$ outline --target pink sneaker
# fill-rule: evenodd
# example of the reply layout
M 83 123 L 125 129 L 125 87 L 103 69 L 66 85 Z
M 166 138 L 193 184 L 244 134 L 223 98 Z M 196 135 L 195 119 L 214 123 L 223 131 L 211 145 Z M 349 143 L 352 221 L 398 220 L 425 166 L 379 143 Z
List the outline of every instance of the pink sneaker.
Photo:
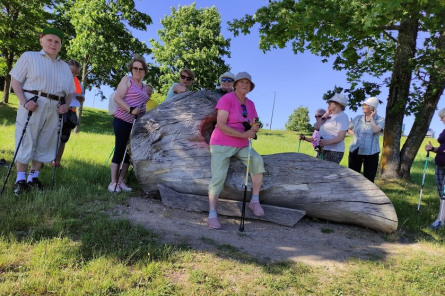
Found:
M 124 182 L 120 182 L 122 183 L 119 183 L 119 186 L 121 190 L 125 192 L 129 192 L 132 191 L 132 188 L 128 187 Z
M 213 217 L 215 218 L 208 218 L 207 223 L 208 227 L 212 229 L 221 229 L 221 224 L 219 222 L 217 217 Z
M 120 186 L 116 186 L 116 183 L 110 183 L 109 187 L 108 185 L 108 190 L 109 192 L 113 192 L 115 191 L 117 193 L 121 192 L 121 190 Z
M 254 215 L 259 216 L 264 216 L 264 211 L 261 206 L 259 202 L 250 202 L 249 204 L 249 208 L 253 211 Z

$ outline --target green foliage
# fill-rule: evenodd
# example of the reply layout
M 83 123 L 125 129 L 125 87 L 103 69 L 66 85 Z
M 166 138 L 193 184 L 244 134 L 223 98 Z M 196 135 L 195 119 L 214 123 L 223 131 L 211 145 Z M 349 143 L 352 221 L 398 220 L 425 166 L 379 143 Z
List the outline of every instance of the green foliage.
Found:
M 54 12 L 57 17 L 57 23 L 72 35 L 66 46 L 67 51 L 66 55 L 71 59 L 75 59 L 81 64 L 82 68 L 80 75 L 85 88 L 90 88 L 97 85 L 109 85 L 116 88 L 122 77 L 129 72 L 127 66 L 134 53 L 142 55 L 151 53 L 146 44 L 133 36 L 132 29 L 145 30 L 152 21 L 148 15 L 136 10 L 134 0 L 117 1 L 87 0 L 67 0 L 60 3 L 56 8 Z
M 51 19 L 50 13 L 45 9 L 51 6 L 53 1 L 49 0 L 31 0 L 27 1 L 11 0 L 0 0 L 0 76 L 7 75 L 13 67 L 13 63 L 17 60 L 20 55 L 26 51 L 35 50 L 40 50 L 39 41 L 38 37 L 43 28 L 47 26 L 47 21 Z M 8 103 L 8 97 L 4 97 L 4 102 Z M 5 85 L 7 88 L 9 85 Z
M 309 111 L 307 107 L 303 107 L 301 106 L 296 109 L 293 112 L 289 117 L 287 122 L 285 125 L 286 130 L 292 131 L 305 132 L 311 132 L 314 130 L 311 124 L 310 125 Z
M 189 6 L 179 6 L 177 10 L 173 7 L 171 8 L 172 14 L 160 20 L 164 28 L 158 31 L 158 34 L 162 44 L 154 39 L 149 40 L 152 45 L 153 57 L 159 67 L 159 79 L 154 86 L 159 89 L 162 94 L 166 94 L 172 83 L 178 82 L 180 68 L 186 68 L 191 69 L 195 74 L 195 81 L 191 87 L 197 89 L 214 89 L 215 85 L 218 81 L 219 75 L 229 70 L 229 66 L 224 63 L 223 56 L 231 57 L 228 50 L 230 45 L 230 39 L 224 39 L 221 33 L 221 18 L 219 12 L 214 6 L 209 8 L 200 9 L 196 9 L 194 3 Z

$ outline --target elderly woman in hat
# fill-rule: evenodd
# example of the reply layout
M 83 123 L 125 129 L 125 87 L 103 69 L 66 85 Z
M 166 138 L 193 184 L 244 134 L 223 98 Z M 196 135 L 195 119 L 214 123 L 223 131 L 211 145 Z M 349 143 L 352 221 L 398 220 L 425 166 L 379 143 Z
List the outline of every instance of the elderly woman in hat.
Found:
M 211 162 L 211 169 L 212 177 L 209 186 L 209 208 L 208 227 L 214 229 L 220 229 L 221 225 L 218 220 L 217 213 L 217 205 L 219 196 L 223 188 L 232 156 L 238 158 L 247 166 L 249 138 L 254 138 L 259 129 L 259 125 L 255 123 L 258 118 L 254 103 L 245 96 L 254 89 L 255 85 L 252 81 L 251 76 L 246 72 L 241 72 L 236 75 L 234 83 L 234 91 L 222 96 L 215 107 L 217 111 L 217 125 L 211 136 L 210 142 Z M 251 149 L 250 158 L 250 171 L 252 179 L 252 198 L 249 204 L 249 207 L 256 216 L 263 216 L 264 212 L 259 202 L 259 194 L 265 170 L 262 157 L 255 150 Z M 251 128 L 247 130 L 245 127 L 246 123 L 250 124 Z
M 385 123 L 385 119 L 377 114 L 377 107 L 380 101 L 375 97 L 371 97 L 363 102 L 362 107 L 364 114 L 356 116 L 349 125 L 349 133 L 353 135 L 353 139 L 349 148 L 348 167 L 360 173 L 363 165 L 363 175 L 372 182 L 374 181 L 378 166 L 380 149 L 379 140 L 380 135 L 382 134 Z
M 223 95 L 233 91 L 233 87 L 235 79 L 235 75 L 230 72 L 226 72 L 219 76 L 219 78 L 220 86 L 216 88 L 213 92 Z
M 339 164 L 343 158 L 345 147 L 344 139 L 348 130 L 349 120 L 348 116 L 343 112 L 348 104 L 348 99 L 342 94 L 336 94 L 327 101 L 328 105 L 328 109 L 323 116 L 317 119 L 314 128 L 319 131 L 319 145 L 323 147 L 323 159 Z

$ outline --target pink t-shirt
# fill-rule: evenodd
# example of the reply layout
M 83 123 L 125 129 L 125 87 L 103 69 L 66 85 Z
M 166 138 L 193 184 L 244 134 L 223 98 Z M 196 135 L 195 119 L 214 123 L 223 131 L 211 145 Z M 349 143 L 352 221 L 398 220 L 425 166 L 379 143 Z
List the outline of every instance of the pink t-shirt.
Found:
M 245 119 L 243 116 L 243 112 L 242 105 L 236 97 L 235 92 L 232 92 L 227 94 L 220 98 L 215 108 L 217 110 L 223 110 L 229 112 L 229 115 L 227 121 L 227 125 L 239 131 L 244 132 L 245 130 L 242 122 L 248 121 L 251 123 L 255 122 L 255 118 L 259 118 L 257 113 L 253 102 L 246 97 L 245 104 L 247 111 L 247 116 Z M 214 145 L 229 146 L 233 147 L 242 148 L 248 146 L 249 142 L 247 138 L 240 138 L 227 135 L 218 129 L 218 125 L 216 125 L 215 129 L 212 134 L 210 141 L 210 145 Z

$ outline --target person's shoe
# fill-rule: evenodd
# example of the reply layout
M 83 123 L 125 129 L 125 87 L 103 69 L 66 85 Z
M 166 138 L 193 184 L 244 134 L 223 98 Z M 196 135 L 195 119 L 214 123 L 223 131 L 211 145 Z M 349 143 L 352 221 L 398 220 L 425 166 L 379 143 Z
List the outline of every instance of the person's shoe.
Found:
M 44 189 L 42 182 L 37 178 L 32 178 L 32 181 L 29 181 L 28 184 L 30 188 L 35 188 L 41 191 L 45 190 Z
M 124 182 L 122 182 L 117 185 L 120 187 L 121 191 L 128 192 L 132 191 L 132 188 L 128 187 Z
M 26 181 L 27 180 L 21 180 L 17 182 L 16 182 L 14 186 L 14 191 L 15 195 L 19 195 L 25 192 L 30 190 L 30 186 L 29 185 Z
M 221 229 L 221 224 L 219 222 L 217 217 L 212 217 L 214 218 L 208 218 L 207 223 L 208 227 L 212 229 Z
M 121 192 L 121 189 L 119 185 L 116 186 L 116 183 L 110 183 L 108 187 L 108 191 L 110 192 L 114 192 L 118 193 Z
M 259 216 L 264 216 L 264 211 L 261 206 L 259 202 L 250 202 L 249 204 L 249 208 L 253 211 L 254 215 Z
M 445 222 L 443 222 L 438 219 L 432 223 L 428 228 L 432 230 L 437 230 L 445 226 Z

